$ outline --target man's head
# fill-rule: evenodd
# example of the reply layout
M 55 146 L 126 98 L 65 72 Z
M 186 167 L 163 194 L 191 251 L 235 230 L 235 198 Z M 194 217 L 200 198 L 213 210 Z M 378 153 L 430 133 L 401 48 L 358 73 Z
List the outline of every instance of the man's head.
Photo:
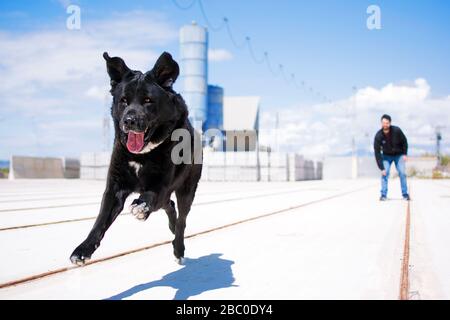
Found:
M 389 129 L 391 125 L 391 117 L 389 115 L 385 114 L 381 117 L 381 123 L 382 129 L 386 131 L 389 130 Z
M 178 123 L 187 118 L 187 109 L 184 103 L 173 90 L 172 86 L 179 74 L 178 64 L 174 61 L 169 53 L 164 52 L 156 62 L 152 70 L 145 73 L 129 69 L 123 60 L 118 57 L 111 57 L 105 52 L 103 56 L 106 61 L 107 71 L 111 80 L 111 93 L 113 97 L 112 112 L 117 137 L 130 153 L 147 153 L 155 146 L 163 142 L 170 134 Z

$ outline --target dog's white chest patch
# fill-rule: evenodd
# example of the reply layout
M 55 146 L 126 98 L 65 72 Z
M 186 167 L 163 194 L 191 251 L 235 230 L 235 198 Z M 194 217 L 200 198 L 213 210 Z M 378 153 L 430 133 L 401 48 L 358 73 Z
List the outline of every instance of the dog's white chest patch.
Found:
M 141 154 L 144 154 L 149 152 L 159 146 L 163 141 L 156 143 L 149 142 L 140 152 L 137 153 Z
M 138 174 L 141 168 L 142 168 L 142 164 L 138 163 L 134 161 L 129 161 L 129 166 L 133 168 L 135 171 L 137 177 L 138 175 Z

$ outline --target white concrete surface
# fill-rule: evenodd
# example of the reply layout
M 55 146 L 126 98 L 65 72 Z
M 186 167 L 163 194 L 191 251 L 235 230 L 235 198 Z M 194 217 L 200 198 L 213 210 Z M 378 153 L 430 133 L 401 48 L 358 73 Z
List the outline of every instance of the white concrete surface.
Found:
M 449 247 L 450 241 L 450 180 L 415 180 L 412 184 L 412 191 L 414 198 L 411 204 L 411 245 L 410 274 L 411 280 L 410 295 L 412 299 L 450 299 L 450 251 Z
M 181 266 L 174 262 L 171 245 L 164 245 L 14 286 L 0 289 L 0 299 L 210 299 L 398 299 L 407 203 L 401 200 L 399 180 L 392 180 L 390 186 L 390 201 L 378 202 L 379 180 L 343 180 L 267 183 L 201 183 L 187 223 L 186 235 L 283 209 L 304 205 L 272 216 L 246 222 L 186 239 L 186 264 Z M 0 231 L 0 247 L 3 257 L 0 267 L 0 283 L 6 282 L 69 266 L 69 255 L 88 233 L 96 216 L 105 181 L 71 180 L 30 180 L 14 181 L 0 180 L 0 229 L 79 218 L 93 218 L 90 220 Z M 414 299 L 450 299 L 450 251 L 446 249 L 449 238 L 450 219 L 447 213 L 450 200 L 450 181 L 411 180 L 411 222 L 410 297 Z M 129 215 L 121 215 L 107 233 L 93 260 L 128 250 L 172 239 L 164 212 L 160 211 L 152 214 L 146 222 L 140 222 Z

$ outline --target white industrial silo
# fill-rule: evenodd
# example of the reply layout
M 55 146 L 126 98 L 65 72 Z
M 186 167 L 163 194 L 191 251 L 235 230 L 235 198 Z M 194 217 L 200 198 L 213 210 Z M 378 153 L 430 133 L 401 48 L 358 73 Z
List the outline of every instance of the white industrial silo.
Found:
M 189 109 L 190 119 L 196 127 L 200 129 L 207 117 L 208 92 L 207 91 L 207 68 L 208 36 L 206 28 L 200 26 L 193 22 L 192 24 L 184 26 L 180 29 L 180 46 L 181 68 L 181 77 L 183 84 L 182 94 Z

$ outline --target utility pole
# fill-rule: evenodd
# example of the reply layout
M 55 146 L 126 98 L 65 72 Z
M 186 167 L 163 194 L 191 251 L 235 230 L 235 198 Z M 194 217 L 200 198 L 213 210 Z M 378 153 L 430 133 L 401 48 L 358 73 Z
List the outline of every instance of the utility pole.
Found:
M 278 139 L 279 123 L 279 113 L 277 110 L 276 114 L 275 131 L 275 149 L 278 153 L 279 151 Z
M 440 166 L 441 162 L 441 145 L 442 135 L 441 130 L 446 127 L 442 126 L 437 126 L 435 127 L 436 143 L 436 150 L 437 162 L 437 166 Z
M 353 101 L 351 107 L 351 132 L 352 138 L 351 142 L 352 150 L 352 179 L 356 179 L 358 175 L 357 151 L 356 144 L 356 134 L 355 130 L 356 126 L 356 99 L 357 87 L 353 85 L 352 89 L 353 95 Z

